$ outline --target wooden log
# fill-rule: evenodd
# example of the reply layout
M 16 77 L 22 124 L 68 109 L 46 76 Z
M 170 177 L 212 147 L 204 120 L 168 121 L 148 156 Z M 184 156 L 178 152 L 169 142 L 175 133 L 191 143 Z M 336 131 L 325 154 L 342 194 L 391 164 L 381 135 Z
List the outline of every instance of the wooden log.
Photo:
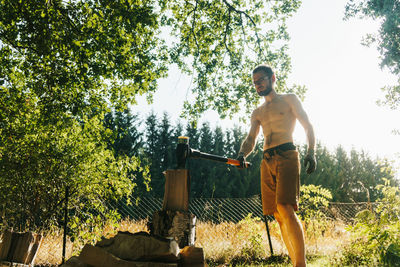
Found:
M 28 258 L 31 247 L 35 240 L 34 236 L 31 232 L 19 233 L 14 232 L 12 235 L 13 237 L 12 244 L 11 248 L 9 252 L 9 259 L 11 262 L 20 263 L 26 264 L 26 259 Z
M 191 246 L 185 246 L 180 252 L 181 262 L 181 266 L 184 267 L 204 267 L 205 265 L 205 258 L 204 253 L 202 248 Z
M 16 263 L 31 265 L 33 265 L 36 256 L 42 240 L 42 236 L 31 232 L 19 233 L 6 230 L 2 233 L 0 249 L 0 260 Z
M 173 170 L 167 170 L 164 174 L 166 179 L 165 182 L 165 188 L 163 204 L 163 210 L 182 211 L 188 211 L 189 205 L 189 200 L 190 182 L 189 171 L 186 169 L 175 169 Z
M 0 267 L 31 267 L 34 265 L 29 265 L 20 263 L 16 263 L 4 261 L 0 261 Z
M 99 247 L 115 256 L 124 260 L 135 261 L 146 261 L 169 262 L 178 262 L 179 248 L 177 242 L 171 238 L 170 239 L 152 236 L 145 232 L 141 232 L 133 234 L 128 232 L 118 232 L 118 234 L 110 239 L 104 239 L 96 244 L 96 247 Z
M 43 236 L 39 234 L 34 234 L 34 241 L 31 245 L 29 251 L 29 252 L 26 258 L 25 263 L 33 266 L 37 255 L 42 241 L 43 240 Z
M 78 257 L 80 261 L 88 265 L 95 267 L 111 267 L 109 266 L 116 267 L 177 267 L 179 263 L 171 263 L 149 262 L 128 261 L 119 258 L 99 247 L 92 246 L 87 244 L 83 249 Z
M 76 256 L 72 256 L 71 258 L 67 260 L 64 264 L 61 265 L 61 267 L 89 267 L 89 265 L 88 265 L 82 261 Z
M 8 230 L 4 230 L 6 231 L 3 231 L 0 237 L 0 261 L 6 261 L 11 244 L 12 240 L 12 232 Z
M 188 246 L 193 246 L 195 241 L 195 232 L 196 216 L 188 212 L 177 211 L 167 210 L 162 210 L 154 213 L 152 220 L 152 226 L 150 229 L 151 234 L 160 236 L 165 237 L 173 237 L 178 243 L 181 248 Z

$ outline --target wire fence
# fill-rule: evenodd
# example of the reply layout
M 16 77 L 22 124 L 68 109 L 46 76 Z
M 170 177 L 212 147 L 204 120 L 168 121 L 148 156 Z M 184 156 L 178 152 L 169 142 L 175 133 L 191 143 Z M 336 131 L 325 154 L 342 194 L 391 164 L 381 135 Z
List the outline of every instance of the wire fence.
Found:
M 210 199 L 206 198 L 195 198 L 190 200 L 189 207 L 189 212 L 195 215 L 199 221 L 210 221 L 214 223 L 220 223 L 224 221 L 234 222 L 238 222 L 244 218 L 250 213 L 258 217 L 262 217 L 262 209 L 260 199 L 257 195 L 250 198 L 214 198 Z M 113 204 L 121 215 L 124 218 L 128 217 L 134 220 L 150 219 L 155 211 L 161 210 L 163 199 L 157 198 L 145 197 L 140 200 L 138 204 L 126 205 L 123 200 L 119 203 Z
M 198 220 L 219 223 L 227 221 L 236 223 L 242 220 L 250 213 L 255 217 L 263 218 L 261 199 L 259 195 L 248 198 L 194 198 L 190 200 L 189 211 L 196 216 Z M 144 197 L 139 200 L 138 205 L 133 204 L 127 205 L 125 200 L 111 204 L 121 214 L 122 218 L 129 218 L 136 220 L 150 219 L 155 211 L 161 210 L 163 198 Z M 321 207 L 322 211 L 328 218 L 340 220 L 346 223 L 351 223 L 354 219 L 357 213 L 366 209 L 373 209 L 377 203 L 366 202 L 352 203 L 345 203 L 331 202 L 328 207 Z M 300 207 L 300 209 L 307 209 L 307 207 Z M 269 219 L 273 219 L 273 216 L 268 216 Z

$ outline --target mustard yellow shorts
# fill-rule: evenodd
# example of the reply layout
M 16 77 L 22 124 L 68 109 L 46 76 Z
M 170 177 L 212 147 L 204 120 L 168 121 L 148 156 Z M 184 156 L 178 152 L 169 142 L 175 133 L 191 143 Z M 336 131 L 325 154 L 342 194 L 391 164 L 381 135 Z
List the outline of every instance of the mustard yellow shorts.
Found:
M 293 204 L 294 210 L 298 211 L 298 205 L 300 189 L 300 164 L 298 151 L 294 150 L 289 150 L 287 151 L 277 151 L 271 156 L 266 152 L 260 166 L 261 180 L 261 190 L 263 213 L 265 215 L 270 215 L 276 212 L 277 203 L 282 204 Z

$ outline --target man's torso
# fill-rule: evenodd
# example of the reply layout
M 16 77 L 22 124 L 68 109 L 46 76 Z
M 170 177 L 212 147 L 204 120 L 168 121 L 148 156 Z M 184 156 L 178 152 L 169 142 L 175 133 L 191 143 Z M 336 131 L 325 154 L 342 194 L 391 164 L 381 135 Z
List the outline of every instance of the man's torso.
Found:
M 266 102 L 256 109 L 255 112 L 256 119 L 259 121 L 263 131 L 264 137 L 264 150 L 273 147 L 277 146 L 281 144 L 294 141 L 292 136 L 296 122 L 296 118 L 294 114 L 288 101 L 289 95 L 278 95 L 273 98 L 271 102 Z

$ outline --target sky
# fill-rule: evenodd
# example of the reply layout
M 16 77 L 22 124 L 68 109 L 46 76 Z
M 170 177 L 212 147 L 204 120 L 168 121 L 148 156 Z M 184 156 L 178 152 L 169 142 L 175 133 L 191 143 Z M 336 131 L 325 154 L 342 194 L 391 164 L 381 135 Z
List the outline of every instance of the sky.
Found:
M 289 43 L 289 51 L 292 61 L 292 71 L 288 81 L 289 85 L 294 84 L 305 85 L 308 89 L 303 105 L 314 127 L 317 140 L 332 151 L 341 144 L 348 152 L 353 148 L 359 151 L 363 150 L 373 157 L 396 159 L 400 158 L 400 137 L 392 134 L 392 130 L 400 127 L 400 111 L 394 111 L 377 105 L 376 100 L 383 99 L 384 93 L 379 89 L 386 85 L 396 84 L 396 77 L 380 67 L 379 53 L 375 47 L 366 47 L 361 45 L 362 37 L 369 33 L 377 32 L 379 26 L 378 22 L 370 20 L 351 19 L 347 21 L 343 20 L 346 0 L 308 0 L 303 2 L 299 10 L 288 22 L 288 29 L 291 39 Z M 176 121 L 181 111 L 183 102 L 188 96 L 188 88 L 190 88 L 190 79 L 182 75 L 176 70 L 172 69 L 168 78 L 159 82 L 159 90 L 154 96 L 154 101 L 153 105 L 148 105 L 144 98 L 139 98 L 139 105 L 133 109 L 147 115 L 152 110 L 160 116 L 165 110 L 170 116 L 172 121 Z M 219 125 L 225 128 L 231 128 L 235 125 L 242 125 L 246 129 L 250 125 L 243 125 L 237 120 L 221 120 L 215 112 L 211 111 L 203 115 L 202 120 L 211 122 L 212 126 Z M 306 137 L 303 129 L 298 122 L 294 134 L 294 143 L 306 143 Z M 400 162 L 395 162 L 396 167 Z

